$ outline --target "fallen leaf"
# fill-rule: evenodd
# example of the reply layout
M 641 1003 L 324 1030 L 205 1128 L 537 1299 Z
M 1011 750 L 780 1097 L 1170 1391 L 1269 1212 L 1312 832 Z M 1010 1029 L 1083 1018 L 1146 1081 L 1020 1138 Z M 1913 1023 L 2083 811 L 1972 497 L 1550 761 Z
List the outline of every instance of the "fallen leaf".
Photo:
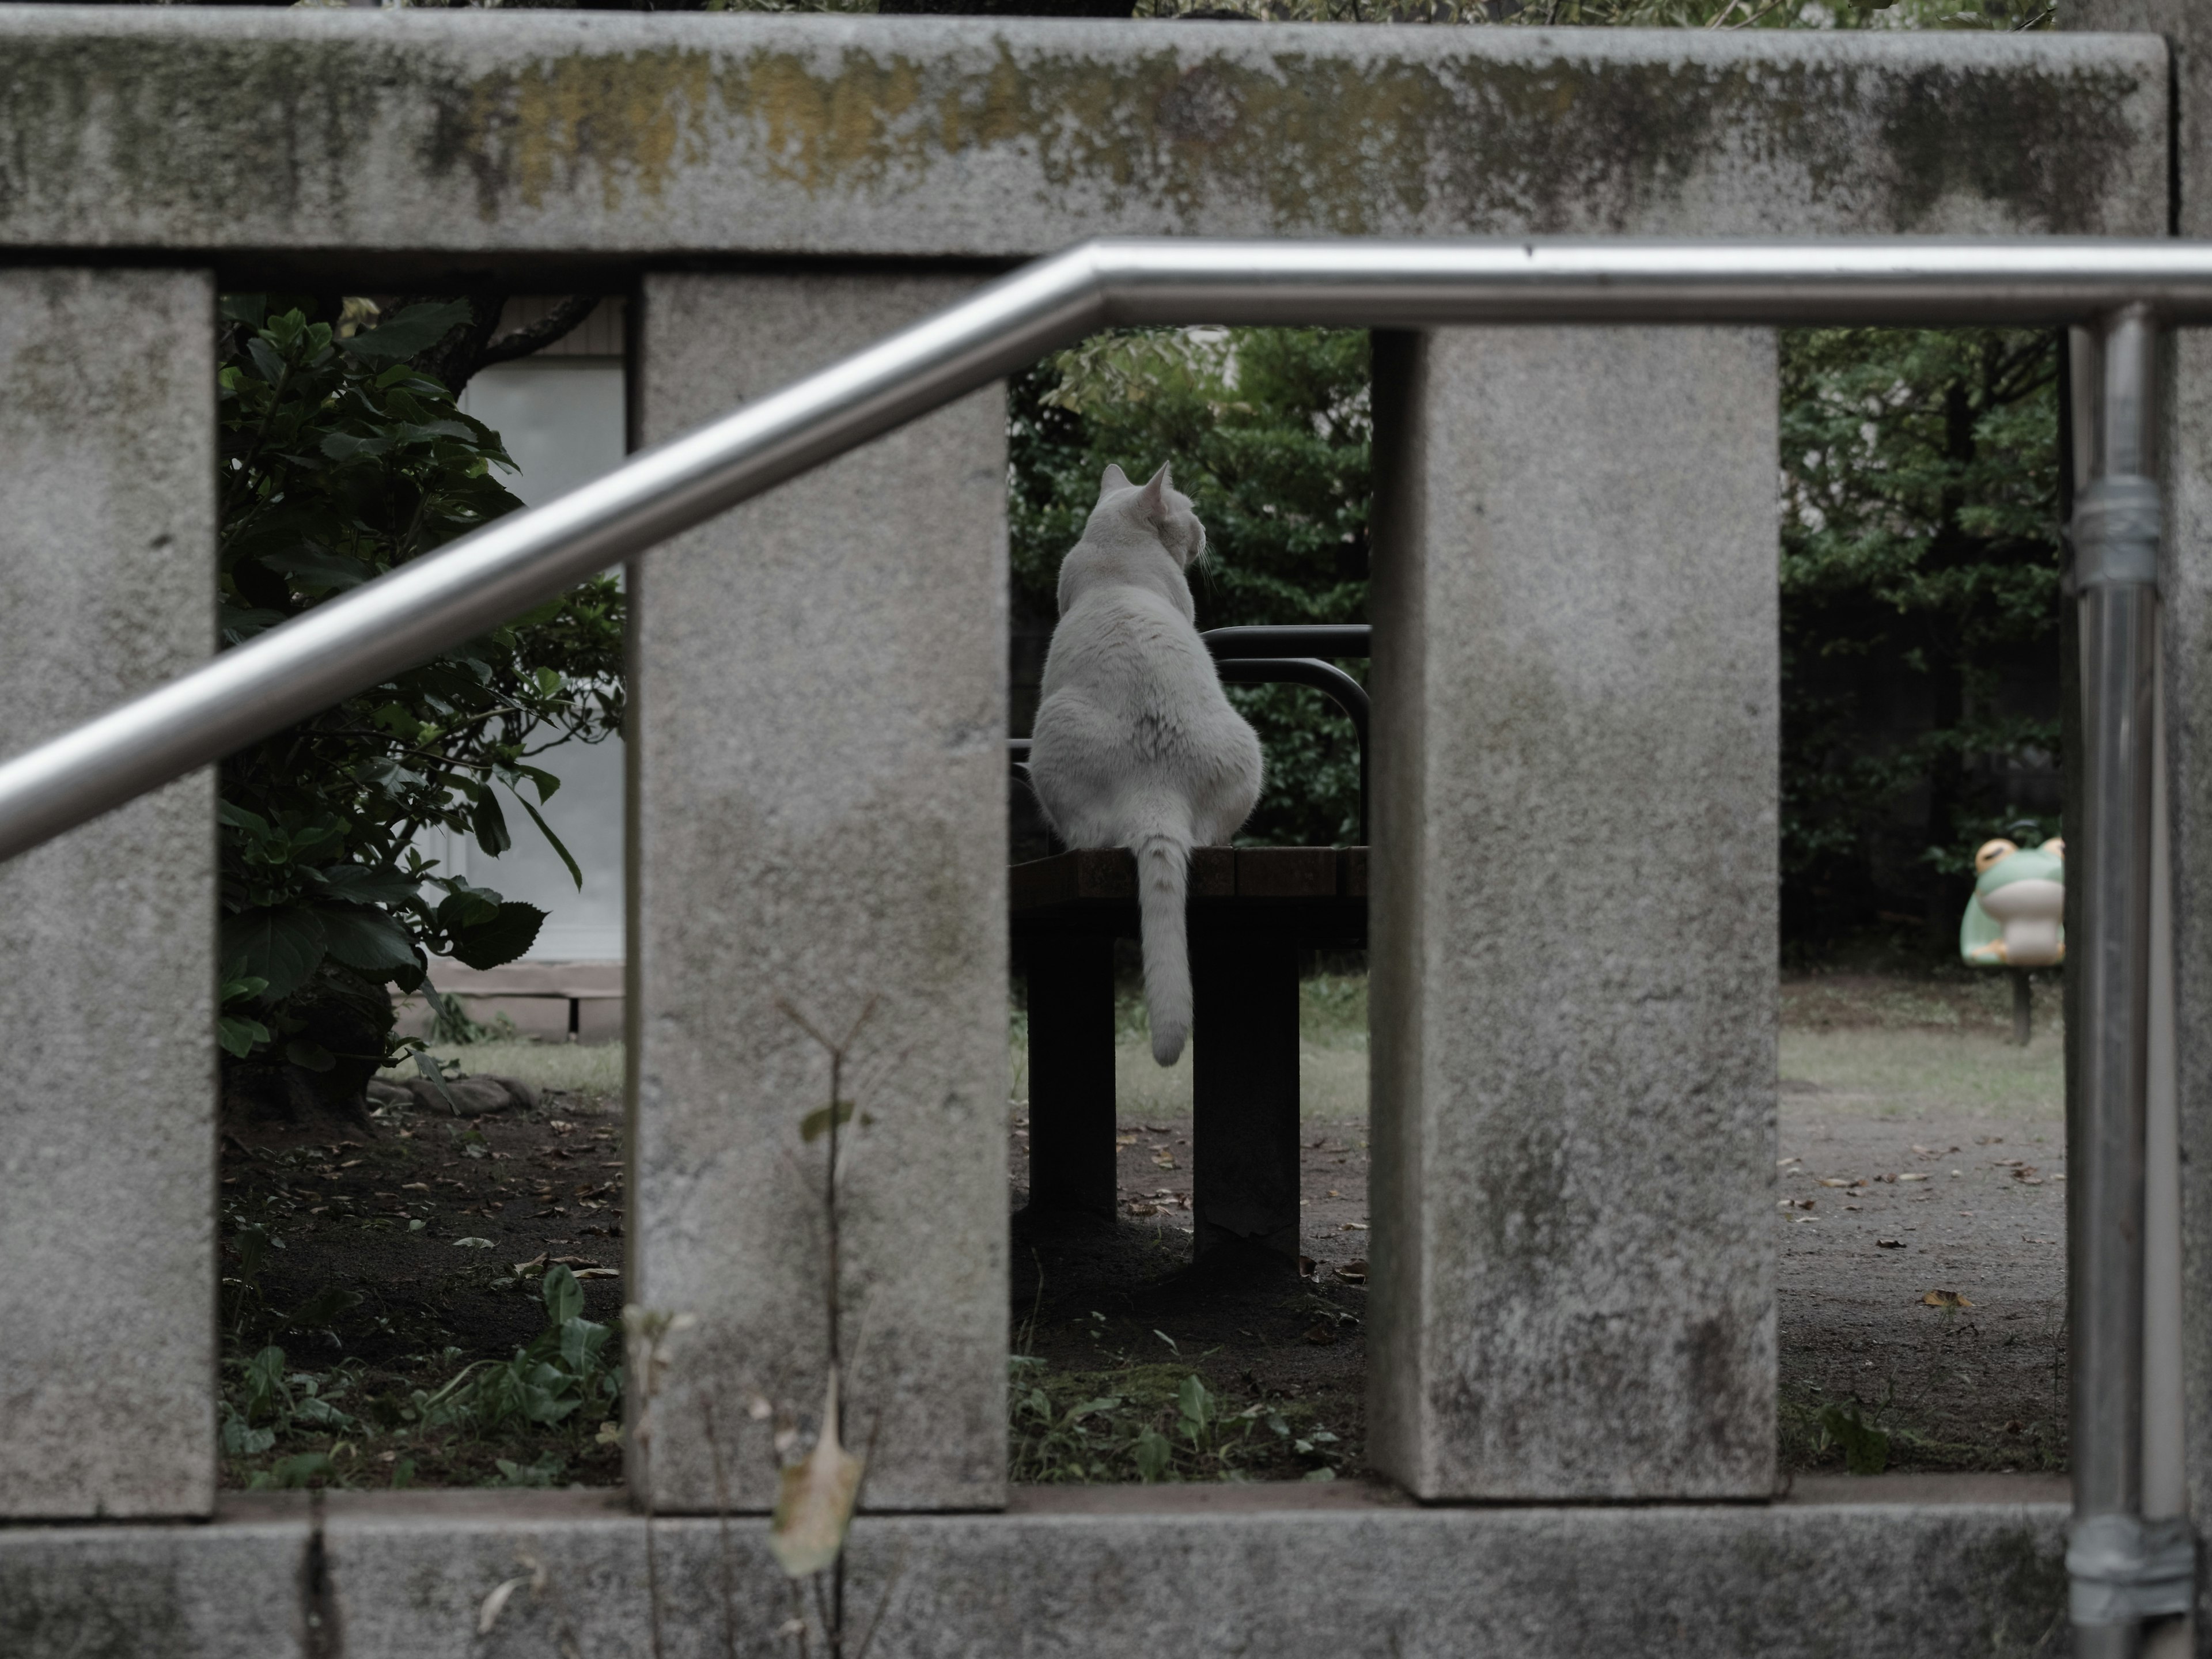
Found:
M 1326 1195 L 1333 1199 L 1340 1198 L 1341 1194 L 1340 1189 L 1328 1189 Z
M 2015 1418 L 2003 1424 L 2002 1431 L 2013 1434 L 2019 1434 L 2024 1432 L 2027 1425 Z
M 1896 1179 L 1901 1182 L 1923 1182 L 1929 1177 L 1923 1172 L 1904 1172 L 1897 1175 Z
M 1340 1230 L 1345 1231 L 1369 1231 L 1368 1224 L 1357 1222 L 1347 1222 L 1343 1224 Z
M 1336 1267 L 1335 1271 L 1339 1278 L 1352 1283 L 1365 1284 L 1368 1277 L 1368 1264 L 1364 1258 L 1354 1260 Z
M 473 1237 L 458 1238 L 453 1242 L 457 1248 L 492 1249 L 492 1241 L 487 1238 Z
M 1127 1147 L 1136 1144 L 1139 1138 L 1135 1135 L 1116 1136 L 1115 1144 L 1117 1147 Z
M 1297 1259 L 1299 1274 L 1303 1278 L 1312 1278 L 1317 1276 L 1318 1266 L 1314 1258 L 1302 1255 Z
M 1165 1170 L 1171 1170 L 1177 1167 L 1175 1158 L 1170 1152 L 1163 1148 L 1158 1150 L 1157 1155 L 1152 1161 L 1156 1168 Z
M 428 1192 L 432 1189 L 428 1182 L 418 1182 L 403 1184 L 401 1191 L 416 1191 Z
M 1921 1300 L 1924 1305 L 1942 1307 L 1970 1308 L 1975 1304 L 1955 1291 L 1945 1289 L 1935 1289 L 1926 1292 Z
M 515 1589 L 532 1582 L 528 1576 L 508 1578 L 497 1585 L 485 1598 L 480 1607 L 477 1631 L 479 1637 L 488 1635 L 493 1629 Z
M 1878 1249 L 1902 1249 L 1905 1248 L 1904 1240 L 1893 1238 L 1879 1238 L 1875 1241 Z
M 1125 1206 L 1127 1213 L 1133 1217 L 1145 1217 L 1159 1213 L 1159 1206 L 1149 1200 L 1134 1200 L 1127 1201 Z
M 620 1277 L 619 1270 L 607 1267 L 592 1267 L 574 1270 L 574 1276 L 579 1279 L 614 1279 Z
M 805 1578 L 833 1565 L 841 1553 L 848 1528 L 862 1470 L 861 1462 L 845 1451 L 838 1439 L 838 1378 L 834 1367 L 830 1371 L 820 1429 L 813 1448 L 803 1461 L 781 1470 L 769 1546 L 788 1577 Z
M 2013 1177 L 2016 1180 L 2025 1181 L 2032 1181 L 2039 1175 L 2036 1167 L 2032 1165 L 2021 1164 L 2012 1170 Z
M 1154 1126 L 1147 1123 L 1138 1126 L 1145 1132 L 1154 1134 L 1164 1134 L 1170 1133 L 1170 1126 Z
M 1318 1346 L 1333 1346 L 1338 1339 L 1334 1325 L 1323 1322 L 1315 1323 L 1304 1334 L 1304 1339 L 1307 1342 Z
M 1942 1149 L 1914 1144 L 1910 1148 L 1914 1153 L 1924 1157 L 1932 1157 L 1940 1156 Z
M 1818 1184 L 1825 1188 L 1837 1188 L 1850 1187 L 1853 1183 L 1850 1181 L 1842 1178 L 1823 1177 L 1819 1179 Z

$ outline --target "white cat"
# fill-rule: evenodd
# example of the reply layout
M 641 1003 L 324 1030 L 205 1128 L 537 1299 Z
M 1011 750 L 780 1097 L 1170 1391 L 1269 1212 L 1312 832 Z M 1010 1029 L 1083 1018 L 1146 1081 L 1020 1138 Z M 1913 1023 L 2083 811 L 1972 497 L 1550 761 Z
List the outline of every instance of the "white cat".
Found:
M 1110 465 L 1082 538 L 1063 561 L 1058 583 L 1060 617 L 1049 647 L 1030 760 L 1032 781 L 1051 823 L 1071 848 L 1128 847 L 1137 857 L 1146 1004 L 1156 1061 L 1170 1066 L 1181 1054 L 1193 1021 L 1185 910 L 1188 854 L 1194 845 L 1224 844 L 1253 809 L 1262 787 L 1262 755 L 1255 731 L 1228 703 L 1210 654 L 1198 635 L 1186 569 L 1204 553 L 1205 533 L 1186 496 L 1172 489 L 1166 465 L 1141 489 Z

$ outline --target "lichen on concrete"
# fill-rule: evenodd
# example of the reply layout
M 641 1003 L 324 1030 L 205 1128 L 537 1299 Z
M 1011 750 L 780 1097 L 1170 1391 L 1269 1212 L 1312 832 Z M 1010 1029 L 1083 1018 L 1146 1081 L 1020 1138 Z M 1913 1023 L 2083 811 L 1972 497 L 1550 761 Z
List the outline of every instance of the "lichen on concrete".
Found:
M 1093 234 L 2157 233 L 2165 212 L 2164 48 L 2149 38 L 1510 31 L 848 17 L 176 11 L 100 14 L 15 8 L 0 19 L 0 93 L 14 118 L 0 157 L 0 244 L 649 258 L 660 253 L 854 253 L 1022 257 Z

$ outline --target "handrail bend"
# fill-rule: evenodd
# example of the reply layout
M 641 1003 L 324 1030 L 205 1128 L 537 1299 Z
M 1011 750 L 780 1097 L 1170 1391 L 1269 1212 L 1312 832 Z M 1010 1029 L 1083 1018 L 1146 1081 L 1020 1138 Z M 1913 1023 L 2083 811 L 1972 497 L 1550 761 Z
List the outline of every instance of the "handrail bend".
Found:
M 515 514 L 218 656 L 204 666 L 0 765 L 1 860 L 503 623 L 585 578 L 1103 326 L 1141 324 L 1340 325 L 1401 328 L 1484 324 L 2081 323 L 2127 304 L 2148 306 L 2165 324 L 2212 322 L 2212 246 L 2179 241 L 1896 240 L 1806 241 L 1263 240 L 1097 240 L 1013 272 L 965 301 L 708 425 L 637 455 L 612 473 L 538 508 Z

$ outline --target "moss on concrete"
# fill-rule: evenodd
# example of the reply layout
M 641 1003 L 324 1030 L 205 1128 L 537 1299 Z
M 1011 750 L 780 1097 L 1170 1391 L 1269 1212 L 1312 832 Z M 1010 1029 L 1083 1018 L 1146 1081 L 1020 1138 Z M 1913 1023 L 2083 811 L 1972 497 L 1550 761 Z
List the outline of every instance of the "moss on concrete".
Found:
M 461 29 L 223 28 L 216 13 L 165 26 L 0 28 L 0 92 L 14 117 L 0 161 L 0 240 L 222 240 L 226 224 L 276 219 L 326 240 L 362 227 L 386 240 L 412 209 L 424 242 L 465 245 L 532 224 L 610 233 L 601 216 L 657 219 L 764 194 L 786 204 L 892 209 L 945 200 L 969 221 L 1062 222 L 1072 214 L 1114 228 L 1360 234 L 1395 231 L 1559 232 L 1648 229 L 1680 215 L 1686 228 L 1810 225 L 1905 232 L 1960 228 L 2091 233 L 2131 228 L 2161 169 L 2162 112 L 2140 47 L 1937 51 L 1771 36 L 1755 51 L 1683 36 L 1470 33 L 1301 27 L 1241 33 L 1136 25 L 1076 33 L 978 21 L 930 36 L 815 19 L 651 20 L 664 28 L 592 28 L 506 18 L 501 36 Z M 745 221 L 720 224 L 730 243 L 748 241 Z

